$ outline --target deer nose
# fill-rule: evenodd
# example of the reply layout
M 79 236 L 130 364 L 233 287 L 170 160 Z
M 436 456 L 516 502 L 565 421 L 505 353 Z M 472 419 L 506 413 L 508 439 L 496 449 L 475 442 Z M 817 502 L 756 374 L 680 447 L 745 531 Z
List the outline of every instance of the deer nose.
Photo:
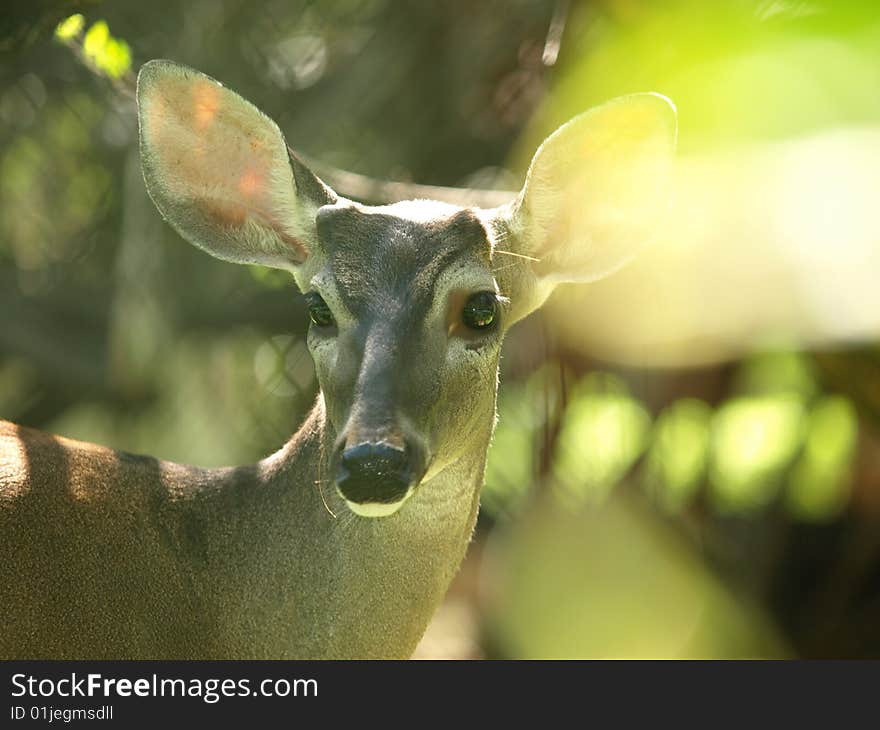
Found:
M 402 505 L 409 493 L 414 481 L 414 474 L 409 449 L 396 447 L 385 442 L 372 443 L 361 443 L 342 451 L 336 478 L 337 488 L 352 510 L 363 516 L 386 516 L 392 514 Z

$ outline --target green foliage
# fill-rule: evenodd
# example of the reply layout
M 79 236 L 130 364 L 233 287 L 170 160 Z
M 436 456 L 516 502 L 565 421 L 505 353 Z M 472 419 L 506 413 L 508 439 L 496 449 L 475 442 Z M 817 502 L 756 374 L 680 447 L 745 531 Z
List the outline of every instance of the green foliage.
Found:
M 849 477 L 858 434 L 858 423 L 853 405 L 845 397 L 823 395 L 808 358 L 794 351 L 767 351 L 745 360 L 734 375 L 734 393 L 714 408 L 699 399 L 683 398 L 670 403 L 653 420 L 646 406 L 630 394 L 622 379 L 607 373 L 592 373 L 582 378 L 572 390 L 567 404 L 561 405 L 558 392 L 547 386 L 546 372 L 559 372 L 549 364 L 522 385 L 505 385 L 499 404 L 500 421 L 488 464 L 484 508 L 495 516 L 516 512 L 539 483 L 549 480 L 561 501 L 572 509 L 584 503 L 599 504 L 632 473 L 661 508 L 677 514 L 703 495 L 718 514 L 749 514 L 781 500 L 795 519 L 818 522 L 835 517 L 846 504 Z M 546 414 L 558 415 L 561 425 L 553 447 L 550 474 L 538 474 L 535 464 L 547 426 Z
M 97 68 L 112 78 L 119 78 L 129 71 L 131 66 L 131 55 L 129 46 L 126 42 L 112 36 L 105 21 L 98 21 L 92 25 L 85 35 L 83 43 L 83 49 L 85 56 L 95 64 Z
M 112 79 L 118 79 L 130 72 L 132 60 L 130 47 L 127 42 L 110 34 L 108 24 L 103 19 L 93 23 L 82 36 L 86 21 L 80 13 L 70 16 L 58 24 L 55 30 L 55 38 L 66 44 L 79 47 L 80 40 L 83 57 L 100 72 Z
M 644 406 L 627 393 L 622 381 L 609 375 L 590 374 L 579 383 L 565 412 L 558 441 L 554 468 L 555 484 L 559 487 L 561 497 L 574 503 L 585 501 L 596 503 L 601 502 L 626 473 L 645 448 L 647 436 L 650 430 L 651 418 Z
M 558 73 L 558 87 L 543 114 L 544 124 L 536 136 L 593 104 L 622 93 L 653 89 L 675 100 L 681 120 L 680 149 L 686 151 L 747 139 L 785 138 L 836 124 L 852 124 L 880 118 L 880 98 L 863 90 L 875 87 L 880 79 L 880 21 L 875 4 L 861 0 L 780 3 L 736 0 L 650 0 L 637 3 L 637 22 L 613 2 L 607 13 L 597 12 L 590 2 L 574 7 L 567 34 L 569 46 Z
M 792 513 L 800 519 L 815 521 L 826 521 L 837 516 L 846 505 L 849 489 L 850 472 L 857 445 L 858 433 L 858 422 L 854 407 L 847 399 L 839 396 L 829 396 L 819 399 L 808 416 L 806 427 L 806 435 L 801 456 L 790 472 L 787 495 L 787 503 Z
M 55 31 L 55 37 L 62 41 L 70 41 L 80 35 L 85 25 L 85 18 L 80 14 L 74 14 L 59 23 Z
M 45 103 L 39 121 L 31 130 L 18 136 L 0 152 L 0 221 L 8 233 L 0 243 L 0 250 L 23 271 L 41 270 L 52 264 L 74 258 L 84 244 L 82 234 L 101 217 L 111 199 L 111 174 L 102 161 L 92 155 L 90 130 L 103 116 L 102 110 L 88 94 L 72 90 L 61 98 Z
M 803 439 L 804 407 L 797 399 L 783 396 L 734 398 L 720 407 L 713 420 L 712 445 L 712 497 L 718 510 L 734 512 L 748 510 L 766 504 L 772 500 L 780 486 L 783 472 L 796 453 Z
M 657 420 L 647 459 L 646 486 L 656 501 L 669 511 L 678 511 L 694 498 L 704 478 L 709 455 L 712 409 L 704 402 L 696 399 L 686 398 L 675 402 L 663 410 Z
M 567 510 L 555 500 L 542 500 L 535 502 L 527 518 L 512 523 L 492 539 L 488 551 L 494 571 L 489 578 L 488 607 L 493 642 L 504 656 L 531 659 L 611 658 L 780 658 L 789 654 L 773 626 L 752 603 L 721 582 L 682 536 L 626 501 L 613 499 L 601 509 Z

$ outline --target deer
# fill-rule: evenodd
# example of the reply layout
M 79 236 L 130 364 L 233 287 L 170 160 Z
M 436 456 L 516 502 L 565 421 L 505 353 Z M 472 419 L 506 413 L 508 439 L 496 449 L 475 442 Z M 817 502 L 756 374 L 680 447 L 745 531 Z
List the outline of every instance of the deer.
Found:
M 252 465 L 209 469 L 172 463 L 47 434 L 5 421 L 0 424 L 0 658 L 78 659 L 409 658 L 462 562 L 475 527 L 486 460 L 494 429 L 501 344 L 510 327 L 538 308 L 561 282 L 591 282 L 619 269 L 652 239 L 663 218 L 677 133 L 676 109 L 666 97 L 649 91 L 621 97 L 584 112 L 553 132 L 535 152 L 520 193 L 509 203 L 489 210 L 429 200 L 407 200 L 372 207 L 338 195 L 289 148 L 277 124 L 246 100 L 207 75 L 171 61 L 155 60 L 142 65 L 136 81 L 140 153 L 146 190 L 163 218 L 188 242 L 225 261 L 278 268 L 290 272 L 307 305 L 310 319 L 307 340 L 320 387 L 315 403 L 299 430 L 275 453 Z

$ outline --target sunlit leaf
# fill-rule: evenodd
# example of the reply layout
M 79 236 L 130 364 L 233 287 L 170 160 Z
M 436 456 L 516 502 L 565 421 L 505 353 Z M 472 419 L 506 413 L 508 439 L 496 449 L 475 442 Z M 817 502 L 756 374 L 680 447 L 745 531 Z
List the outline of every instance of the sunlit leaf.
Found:
M 93 62 L 98 69 L 112 78 L 118 78 L 125 74 L 131 67 L 131 55 L 129 45 L 124 41 L 111 36 L 106 22 L 102 20 L 93 24 L 86 33 L 83 44 L 83 52 L 89 60 Z
M 83 30 L 85 23 L 84 17 L 80 14 L 74 14 L 59 23 L 55 30 L 55 37 L 63 41 L 68 41 L 79 35 Z
M 83 49 L 86 55 L 92 59 L 96 59 L 103 53 L 108 41 L 110 37 L 109 28 L 106 22 L 102 20 L 96 22 L 90 27 L 85 36 L 83 44 Z
M 554 470 L 561 496 L 577 501 L 600 502 L 625 474 L 644 449 L 651 420 L 647 410 L 627 392 L 620 381 L 606 376 L 588 376 L 576 389 L 566 412 L 559 437 Z
M 711 465 L 713 502 L 723 511 L 745 511 L 763 506 L 773 499 L 780 485 L 783 471 L 793 458 L 801 444 L 803 435 L 804 407 L 799 399 L 787 396 L 765 396 L 733 399 L 724 404 L 716 413 L 713 422 Z

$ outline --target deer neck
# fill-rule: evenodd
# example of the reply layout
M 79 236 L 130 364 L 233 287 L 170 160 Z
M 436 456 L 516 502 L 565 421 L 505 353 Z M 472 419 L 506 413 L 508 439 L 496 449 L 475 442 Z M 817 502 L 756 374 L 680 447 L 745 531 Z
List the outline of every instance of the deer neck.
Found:
M 236 599 L 225 598 L 230 626 L 240 625 L 240 611 L 246 611 L 255 591 L 270 586 L 273 594 L 261 602 L 269 656 L 285 655 L 285 647 L 291 647 L 290 656 L 341 657 L 409 657 L 463 559 L 476 520 L 479 494 L 494 417 L 488 413 L 483 434 L 474 436 L 475 447 L 421 486 L 411 499 L 394 515 L 375 519 L 359 517 L 350 512 L 334 488 L 329 463 L 334 439 L 320 399 L 300 431 L 277 453 L 256 465 L 258 489 L 250 490 L 247 525 L 230 526 L 242 541 L 238 554 L 249 556 L 243 574 L 247 576 Z M 236 630 L 227 638 L 234 643 Z

